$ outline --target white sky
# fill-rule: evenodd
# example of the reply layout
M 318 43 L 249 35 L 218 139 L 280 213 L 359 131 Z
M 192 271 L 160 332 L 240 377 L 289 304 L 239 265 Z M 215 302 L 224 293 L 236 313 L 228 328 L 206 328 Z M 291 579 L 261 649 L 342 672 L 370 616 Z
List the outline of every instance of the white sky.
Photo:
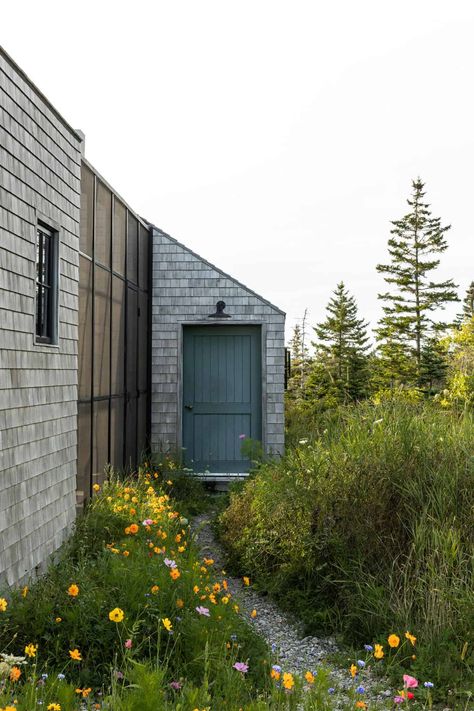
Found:
M 86 133 L 86 157 L 139 213 L 285 310 L 290 330 L 308 306 L 310 324 L 322 319 L 331 292 L 341 278 L 358 300 L 361 315 L 375 325 L 381 313 L 376 293 L 386 288 L 374 265 L 386 260 L 390 221 L 406 213 L 412 177 L 422 176 L 434 214 L 452 227 L 439 275 L 459 283 L 461 296 L 474 276 L 474 181 L 474 2 L 468 0 L 342 0 L 330 2 L 289 0 L 144 0 L 110 1 L 2 0 L 0 11 L 0 42 L 72 125 Z

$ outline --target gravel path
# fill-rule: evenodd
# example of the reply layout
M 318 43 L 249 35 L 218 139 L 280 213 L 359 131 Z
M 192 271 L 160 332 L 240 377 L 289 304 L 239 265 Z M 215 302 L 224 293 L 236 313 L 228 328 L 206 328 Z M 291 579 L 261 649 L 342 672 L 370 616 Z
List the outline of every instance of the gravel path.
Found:
M 257 610 L 257 615 L 253 622 L 257 631 L 267 642 L 274 652 L 285 671 L 302 674 L 308 670 L 313 671 L 326 660 L 328 655 L 338 650 L 335 640 L 329 637 L 325 638 L 309 636 L 303 636 L 302 625 L 281 611 L 268 597 L 262 596 L 243 584 L 242 579 L 226 575 L 230 590 L 247 618 L 253 609 Z M 225 569 L 225 553 L 216 539 L 210 523 L 213 517 L 213 512 L 196 516 L 192 522 L 192 528 L 202 556 L 214 559 L 216 569 Z M 332 674 L 337 685 L 346 688 L 350 685 L 347 670 L 333 669 Z

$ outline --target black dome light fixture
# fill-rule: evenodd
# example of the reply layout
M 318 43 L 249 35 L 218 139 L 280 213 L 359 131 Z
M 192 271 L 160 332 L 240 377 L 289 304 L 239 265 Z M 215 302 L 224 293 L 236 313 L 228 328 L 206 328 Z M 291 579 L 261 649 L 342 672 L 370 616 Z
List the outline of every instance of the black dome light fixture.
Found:
M 226 305 L 224 301 L 221 300 L 216 303 L 216 312 L 213 314 L 209 314 L 208 318 L 223 319 L 230 318 L 232 317 L 228 314 L 224 313 L 224 311 L 226 307 Z

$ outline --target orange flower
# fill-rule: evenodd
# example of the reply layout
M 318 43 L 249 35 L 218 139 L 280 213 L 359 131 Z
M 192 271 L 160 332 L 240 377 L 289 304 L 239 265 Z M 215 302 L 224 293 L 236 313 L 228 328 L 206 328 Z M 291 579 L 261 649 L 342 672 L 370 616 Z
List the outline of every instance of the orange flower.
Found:
M 138 533 L 139 528 L 137 524 L 134 523 L 129 526 L 129 530 L 131 534 L 135 534 Z
M 309 684 L 313 684 L 315 679 L 314 675 L 309 671 L 308 670 L 305 674 L 305 678 L 306 680 Z
M 170 571 L 170 575 L 173 580 L 177 580 L 180 576 L 181 575 L 180 571 L 176 568 L 172 568 Z
M 400 638 L 395 634 L 391 634 L 387 639 L 388 643 L 391 648 L 395 648 L 399 646 L 400 642 Z
M 184 601 L 181 599 L 177 599 L 176 602 L 176 606 L 180 609 L 182 609 L 184 606 Z
M 11 669 L 10 674 L 10 680 L 13 682 L 17 682 L 21 675 L 21 671 L 17 666 L 13 666 Z
M 76 597 L 79 593 L 79 587 L 75 584 L 71 584 L 68 589 L 67 592 L 71 597 Z
M 415 646 L 417 638 L 409 632 L 407 630 L 405 633 L 405 638 L 409 640 L 413 647 L 414 646 Z
M 151 588 L 151 593 L 154 595 L 158 593 L 159 591 L 159 586 L 155 585 L 154 584 Z
M 69 650 L 69 652 L 70 658 L 76 661 L 81 661 L 82 659 L 82 657 L 80 651 L 76 648 L 73 650 Z
M 253 609 L 250 615 L 252 619 L 255 619 L 257 615 L 257 613 L 256 609 Z
M 249 586 L 250 585 L 250 581 L 249 577 L 245 576 L 244 575 L 243 580 L 245 586 Z
M 357 701 L 355 705 L 356 708 L 365 709 L 367 708 L 367 703 L 362 701 Z

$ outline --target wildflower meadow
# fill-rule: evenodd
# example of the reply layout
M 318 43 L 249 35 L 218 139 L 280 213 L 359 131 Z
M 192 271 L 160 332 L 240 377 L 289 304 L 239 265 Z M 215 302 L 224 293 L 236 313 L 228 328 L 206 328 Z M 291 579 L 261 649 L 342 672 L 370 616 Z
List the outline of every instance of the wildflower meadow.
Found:
M 44 577 L 29 586 L 14 591 L 3 591 L 0 600 L 0 711 L 31 711 L 38 708 L 54 711 L 97 709 L 120 711 L 175 709 L 186 711 L 285 709 L 318 709 L 393 708 L 410 702 L 420 708 L 433 708 L 433 682 L 402 673 L 390 697 L 376 696 L 389 665 L 409 660 L 418 641 L 412 632 L 394 632 L 386 639 L 373 640 L 346 668 L 344 685 L 334 682 L 329 664 L 298 675 L 281 665 L 252 628 L 252 614 L 242 614 L 228 587 L 225 571 L 216 569 L 213 559 L 198 556 L 187 518 L 178 512 L 170 494 L 174 483 L 152 467 L 144 465 L 137 476 L 122 482 L 113 478 L 97 491 L 85 514 L 79 519 L 74 533 Z M 245 584 L 253 584 L 246 575 Z

